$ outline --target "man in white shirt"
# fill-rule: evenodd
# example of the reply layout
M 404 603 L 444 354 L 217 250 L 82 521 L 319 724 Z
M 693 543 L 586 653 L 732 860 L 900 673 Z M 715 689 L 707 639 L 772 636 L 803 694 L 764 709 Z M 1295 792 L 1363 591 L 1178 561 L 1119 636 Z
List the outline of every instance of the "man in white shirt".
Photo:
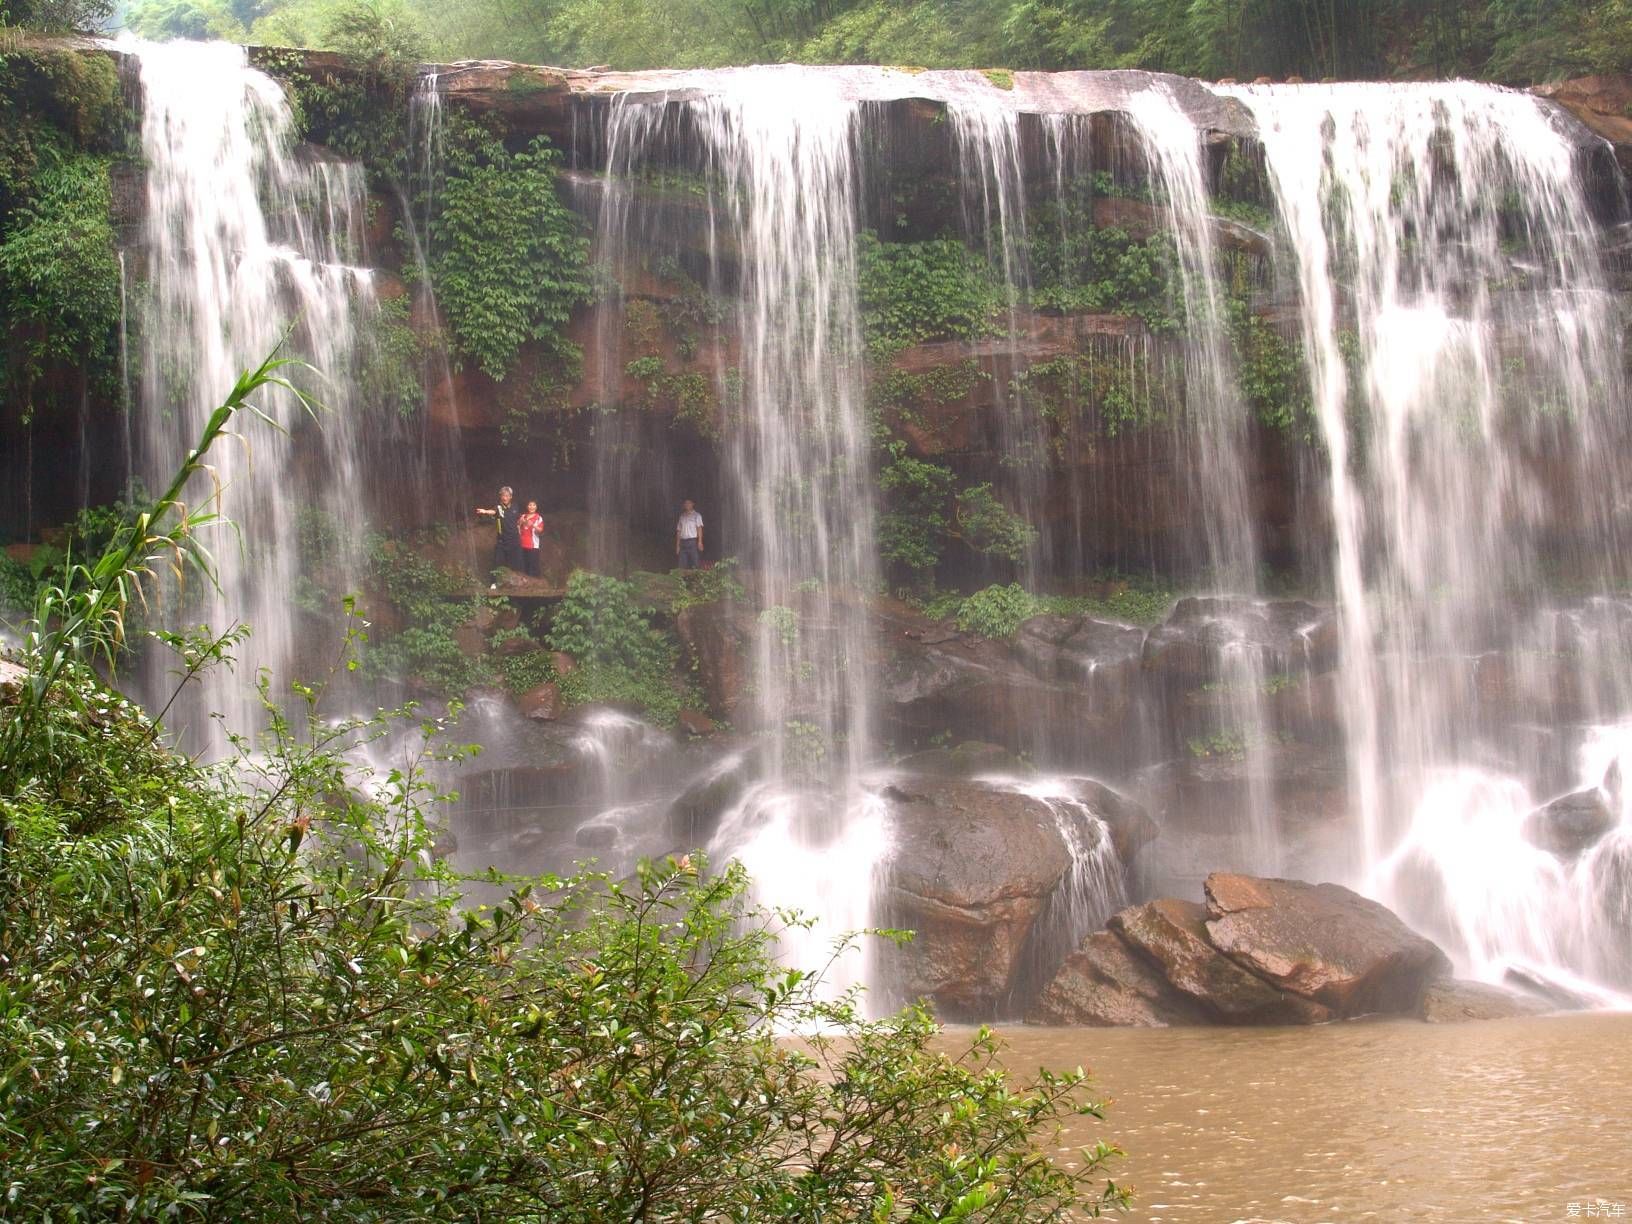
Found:
M 680 569 L 698 569 L 700 565 L 700 555 L 704 549 L 704 525 L 702 517 L 696 510 L 692 499 L 683 500 L 682 511 L 676 523 L 675 548 Z

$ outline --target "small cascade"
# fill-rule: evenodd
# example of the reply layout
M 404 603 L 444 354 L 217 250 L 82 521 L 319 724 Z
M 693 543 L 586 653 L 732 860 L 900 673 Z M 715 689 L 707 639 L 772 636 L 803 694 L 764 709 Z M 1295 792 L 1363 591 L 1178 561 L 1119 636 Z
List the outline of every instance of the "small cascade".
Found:
M 1568 759 L 1571 725 L 1534 744 L 1473 717 L 1470 682 L 1485 658 L 1548 661 L 1547 703 L 1573 690 L 1624 712 L 1632 678 L 1622 651 L 1570 656 L 1562 642 L 1534 655 L 1531 608 L 1555 582 L 1602 589 L 1616 581 L 1623 549 L 1620 507 L 1628 452 L 1616 306 L 1606 286 L 1576 148 L 1536 98 L 1492 87 L 1453 83 L 1409 86 L 1361 85 L 1231 89 L 1257 116 L 1274 193 L 1296 264 L 1315 415 L 1329 458 L 1326 481 L 1336 544 L 1331 567 L 1342 620 L 1342 703 L 1357 851 L 1375 895 L 1424 928 L 1442 933 L 1468 968 L 1488 976 L 1503 962 L 1528 962 L 1556 972 L 1593 972 L 1579 913 L 1615 891 L 1557 862 L 1523 837 L 1530 778 L 1547 775 L 1547 759 Z M 1560 534 L 1582 541 L 1578 549 L 1557 549 Z M 1614 859 L 1613 838 L 1590 861 Z M 1516 666 L 1521 686 L 1541 668 Z
M 1020 779 L 1000 777 L 980 779 L 988 785 L 1030 797 L 1048 808 L 1071 859 L 1070 867 L 1038 915 L 1022 953 L 1023 966 L 1017 979 L 1019 995 L 1032 996 L 1087 934 L 1104 927 L 1107 920 L 1129 903 L 1125 866 L 1117 852 L 1109 825 L 1098 815 L 1083 794 L 1082 782 L 1098 785 L 1091 779 L 1061 776 Z
M 227 728 L 246 732 L 261 723 L 253 676 L 265 667 L 279 686 L 296 677 L 299 639 L 292 600 L 300 581 L 299 542 L 304 514 L 332 515 L 343 548 L 360 541 L 362 521 L 354 467 L 360 444 L 349 398 L 358 314 L 372 307 L 372 279 L 360 249 L 363 188 L 360 168 L 348 163 L 316 162 L 294 156 L 292 113 L 278 85 L 248 65 L 244 49 L 228 44 L 134 44 L 141 71 L 143 152 L 148 166 L 143 276 L 147 301 L 138 405 L 141 471 L 151 485 L 167 481 L 242 371 L 257 365 L 295 328 L 283 355 L 301 357 L 330 377 L 312 389 L 324 408 L 316 446 L 295 446 L 313 434 L 292 396 L 270 391 L 257 402 L 286 432 L 242 420 L 243 444 L 223 443 L 209 459 L 224 492 L 221 509 L 239 530 L 210 541 L 219 572 L 219 591 L 191 583 L 174 619 L 209 626 L 217 633 L 242 623 L 254 636 L 238 650 L 238 667 L 207 672 L 196 701 L 173 722 L 203 737 L 208 713 L 220 714 Z M 161 705 L 163 670 L 148 678 Z

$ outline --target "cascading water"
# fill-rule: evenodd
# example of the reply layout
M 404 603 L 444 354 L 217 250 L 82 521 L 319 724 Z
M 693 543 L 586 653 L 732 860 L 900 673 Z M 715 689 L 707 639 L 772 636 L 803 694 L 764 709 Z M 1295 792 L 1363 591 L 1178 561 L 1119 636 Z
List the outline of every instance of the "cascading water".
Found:
M 1190 468 L 1202 514 L 1210 584 L 1225 592 L 1249 596 L 1255 592 L 1259 551 L 1247 483 L 1247 410 L 1240 392 L 1225 323 L 1225 304 L 1218 277 L 1219 258 L 1201 153 L 1201 132 L 1170 89 L 1160 81 L 1129 99 L 1127 115 L 1149 162 L 1151 184 L 1164 204 L 1176 247 L 1184 300 L 1185 332 L 1186 443 L 1195 453 Z M 1216 683 L 1223 696 L 1227 722 L 1245 762 L 1250 827 L 1243 831 L 1243 863 L 1270 875 L 1279 870 L 1279 840 L 1268 778 L 1269 730 L 1263 709 L 1264 659 L 1231 626 L 1233 606 L 1221 603 L 1217 616 L 1224 640 Z
M 654 148 L 683 134 L 694 142 L 709 186 L 710 283 L 723 281 L 721 247 L 728 241 L 737 262 L 741 399 L 729 426 L 728 491 L 750 536 L 738 549 L 761 604 L 752 649 L 755 724 L 763 733 L 763 777 L 721 821 L 710 851 L 744 861 L 765 901 L 802 908 L 819 920 L 814 930 L 788 932 L 785 951 L 795 964 L 820 964 L 835 937 L 867 925 L 884 836 L 882 803 L 860 785 L 861 766 L 872 749 L 865 596 L 875 588 L 874 525 L 855 262 L 858 187 L 852 149 L 856 108 L 825 77 L 791 68 L 697 75 L 715 88 L 674 108 L 619 100 L 614 107 L 643 113 L 613 117 L 613 170 L 628 173 Z M 829 981 L 838 990 L 865 976 L 852 957 Z
M 258 402 L 287 432 L 242 420 L 240 444 L 228 438 L 209 457 L 223 492 L 221 511 L 237 526 L 238 538 L 224 533 L 209 544 L 219 570 L 217 592 L 195 582 L 172 620 L 224 630 L 235 624 L 249 625 L 253 637 L 239 648 L 236 670 L 210 670 L 175 725 L 205 737 L 212 712 L 230 729 L 248 731 L 261 722 L 253 675 L 265 667 L 278 685 L 294 677 L 299 639 L 291 597 L 299 592 L 302 513 L 313 510 L 332 515 L 341 551 L 360 541 L 362 519 L 354 460 L 359 448 L 349 398 L 357 318 L 372 307 L 372 278 L 359 249 L 363 193 L 361 170 L 352 164 L 296 158 L 291 112 L 281 90 L 269 77 L 249 67 L 244 49 L 231 44 L 131 44 L 141 68 L 143 152 L 148 166 L 144 263 L 147 298 L 138 404 L 141 469 L 152 484 L 168 481 L 242 371 L 259 365 L 294 327 L 285 355 L 302 357 L 328 378 L 311 390 L 322 404 L 320 444 L 296 449 L 293 437 L 310 435 L 294 397 L 271 391 Z M 167 676 L 161 669 L 149 681 L 162 705 Z
M 1523 782 L 1569 754 L 1570 728 L 1537 746 L 1481 726 L 1469 684 L 1484 655 L 1509 666 L 1555 696 L 1561 683 L 1598 694 L 1575 717 L 1614 716 L 1632 694 L 1624 651 L 1610 650 L 1561 659 L 1566 642 L 1538 643 L 1531 606 L 1553 579 L 1604 589 L 1615 579 L 1626 444 L 1617 321 L 1601 268 L 1577 150 L 1535 98 L 1490 87 L 1450 84 L 1413 86 L 1359 85 L 1231 90 L 1257 115 L 1275 197 L 1296 258 L 1315 414 L 1326 449 L 1343 651 L 1341 686 L 1354 814 L 1368 889 L 1453 947 L 1470 970 L 1495 978 L 1513 960 L 1561 973 L 1596 971 L 1577 914 L 1627 884 L 1596 879 L 1616 853 L 1608 844 L 1592 854 L 1593 867 L 1561 865 L 1518 834 L 1530 798 Z M 1572 532 L 1586 547 L 1564 556 L 1553 541 Z

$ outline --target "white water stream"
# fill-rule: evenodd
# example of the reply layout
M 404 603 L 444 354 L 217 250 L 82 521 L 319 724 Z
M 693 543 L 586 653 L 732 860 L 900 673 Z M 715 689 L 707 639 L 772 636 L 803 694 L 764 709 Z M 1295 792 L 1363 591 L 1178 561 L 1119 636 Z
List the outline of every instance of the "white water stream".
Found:
M 1362 884 L 1413 922 L 1448 935 L 1465 969 L 1493 979 L 1517 961 L 1566 975 L 1594 970 L 1580 915 L 1606 895 L 1607 845 L 1571 869 L 1518 834 L 1533 800 L 1510 772 L 1483 763 L 1515 747 L 1482 739 L 1461 661 L 1486 649 L 1522 649 L 1523 605 L 1548 586 L 1552 533 L 1564 526 L 1590 540 L 1570 578 L 1590 586 L 1613 582 L 1619 533 L 1612 527 L 1622 480 L 1624 394 L 1615 302 L 1606 288 L 1576 149 L 1547 109 L 1530 95 L 1454 82 L 1411 86 L 1356 85 L 1233 90 L 1257 116 L 1278 208 L 1295 257 L 1316 419 L 1328 454 L 1328 488 L 1335 538 L 1333 571 L 1343 630 L 1342 705 Z M 1575 664 L 1612 689 L 1626 711 L 1627 658 L 1614 650 L 1592 653 Z
M 142 148 L 148 169 L 142 276 L 146 289 L 137 413 L 141 471 L 151 487 L 165 485 L 243 371 L 258 366 L 294 328 L 281 355 L 305 359 L 327 380 L 285 370 L 324 405 L 318 444 L 295 449 L 290 435 L 312 433 L 294 397 L 270 390 L 254 401 L 286 430 L 282 433 L 244 415 L 208 459 L 223 492 L 220 509 L 236 526 L 236 533 L 216 532 L 208 543 L 218 568 L 219 591 L 196 579 L 168 619 L 172 626 L 207 623 L 217 634 L 238 623 L 252 628 L 234 670 L 209 671 L 170 721 L 200 747 L 209 741 L 209 714 L 220 715 L 226 728 L 248 732 L 262 723 L 254 677 L 264 667 L 279 687 L 298 677 L 299 631 L 291 605 L 302 576 L 298 553 L 303 514 L 315 510 L 331 517 L 340 554 L 329 561 L 345 568 L 363 530 L 355 463 L 359 442 L 350 401 L 357 315 L 372 307 L 372 275 L 361 247 L 362 173 L 354 164 L 296 156 L 291 111 L 279 85 L 248 66 L 245 49 L 229 44 L 135 44 L 128 47 L 141 64 Z M 168 672 L 148 677 L 151 693 L 164 703 Z M 202 479 L 191 492 L 196 500 L 209 493 Z

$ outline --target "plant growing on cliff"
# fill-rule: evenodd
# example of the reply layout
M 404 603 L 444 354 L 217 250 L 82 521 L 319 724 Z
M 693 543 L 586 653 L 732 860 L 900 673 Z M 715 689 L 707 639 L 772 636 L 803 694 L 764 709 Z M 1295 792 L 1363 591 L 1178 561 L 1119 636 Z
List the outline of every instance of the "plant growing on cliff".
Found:
M 606 701 L 636 704 L 661 724 L 672 725 L 691 697 L 675 675 L 680 651 L 672 636 L 655 627 L 636 604 L 636 589 L 632 583 L 578 569 L 569 578 L 566 594 L 554 611 L 547 640 L 551 649 L 571 655 L 577 667 L 560 678 L 562 696 L 571 704 Z
M 933 340 L 974 338 L 994 332 L 996 316 L 1003 304 L 1003 291 L 987 261 L 956 239 L 946 238 L 918 242 L 882 243 L 872 231 L 862 231 L 857 242 L 858 280 L 864 327 L 871 352 L 881 358 L 912 345 Z
M 503 380 L 524 343 L 538 341 L 547 355 L 561 361 L 577 353 L 564 334 L 573 309 L 591 297 L 587 243 L 580 220 L 558 197 L 554 177 L 560 155 L 542 138 L 536 138 L 523 151 L 511 153 L 498 138 L 471 125 L 448 143 L 446 177 L 435 196 L 437 210 L 431 221 L 431 273 L 439 301 L 461 351 L 494 379 Z
M 1022 622 L 1037 614 L 1039 609 L 1036 600 L 1017 583 L 1005 585 L 992 585 L 965 598 L 957 610 L 956 623 L 960 631 L 976 633 L 991 638 L 1011 638 Z

